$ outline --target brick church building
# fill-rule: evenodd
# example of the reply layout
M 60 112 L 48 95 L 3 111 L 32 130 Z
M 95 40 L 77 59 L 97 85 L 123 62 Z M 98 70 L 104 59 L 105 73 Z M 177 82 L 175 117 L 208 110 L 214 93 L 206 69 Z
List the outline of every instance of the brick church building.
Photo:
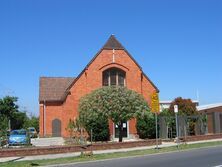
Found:
M 80 98 L 94 90 L 103 86 L 118 85 L 125 86 L 130 89 L 142 94 L 149 104 L 151 103 L 151 94 L 155 92 L 159 92 L 158 88 L 157 88 L 143 71 L 139 64 L 136 61 L 117 39 L 112 34 L 106 43 L 92 59 L 77 77 L 40 77 L 39 93 L 40 125 L 40 137 L 49 136 L 57 136 L 68 137 L 69 133 L 66 129 L 70 119 L 74 119 L 78 117 L 78 107 Z M 124 133 L 124 137 L 131 138 L 137 134 L 136 125 L 136 120 L 133 119 L 123 124 Z M 110 120 L 109 126 L 111 137 L 117 137 L 116 127 Z

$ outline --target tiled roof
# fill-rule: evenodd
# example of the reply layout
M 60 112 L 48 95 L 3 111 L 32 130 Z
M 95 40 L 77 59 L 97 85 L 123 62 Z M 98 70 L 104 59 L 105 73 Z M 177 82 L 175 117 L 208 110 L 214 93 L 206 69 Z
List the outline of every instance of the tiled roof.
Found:
M 66 95 L 66 90 L 71 84 L 75 79 L 76 78 L 66 77 L 40 77 L 40 82 L 39 89 L 40 87 L 39 94 L 39 100 L 40 102 L 47 101 L 63 101 Z
M 116 49 L 116 50 L 120 49 L 124 49 L 124 48 L 120 42 L 116 39 L 114 35 L 111 35 L 105 44 L 102 49 Z

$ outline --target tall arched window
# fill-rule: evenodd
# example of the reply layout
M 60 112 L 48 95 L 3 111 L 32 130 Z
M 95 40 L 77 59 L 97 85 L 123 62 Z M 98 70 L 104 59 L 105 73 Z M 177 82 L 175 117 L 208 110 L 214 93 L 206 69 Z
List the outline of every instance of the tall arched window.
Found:
M 125 72 L 117 68 L 111 68 L 103 72 L 103 86 L 125 86 Z

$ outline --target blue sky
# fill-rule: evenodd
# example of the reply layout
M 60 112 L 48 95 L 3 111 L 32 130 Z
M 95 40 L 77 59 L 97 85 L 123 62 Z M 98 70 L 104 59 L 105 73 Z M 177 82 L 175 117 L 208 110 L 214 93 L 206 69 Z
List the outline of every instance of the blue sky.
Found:
M 39 80 L 39 76 L 77 76 L 85 66 L 103 45 L 111 34 L 115 34 L 117 38 L 133 56 L 142 67 L 144 71 L 156 85 L 160 90 L 160 100 L 169 100 L 179 96 L 186 98 L 196 99 L 197 90 L 199 91 L 200 103 L 204 104 L 222 102 L 222 79 L 221 75 L 222 69 L 222 0 L 216 0 L 127 0 L 83 0 L 79 1 L 71 0 L 9 0 L 1 0 L 0 5 L 0 95 L 2 97 L 8 94 L 19 97 L 19 106 L 38 116 L 38 102 Z

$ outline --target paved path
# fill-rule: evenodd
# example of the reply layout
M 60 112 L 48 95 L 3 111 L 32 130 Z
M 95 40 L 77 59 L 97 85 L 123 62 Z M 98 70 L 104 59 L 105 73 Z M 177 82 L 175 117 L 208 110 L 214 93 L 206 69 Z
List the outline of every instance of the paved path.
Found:
M 0 162 L 15 161 L 33 160 L 53 159 L 59 158 L 72 157 L 78 156 L 82 153 L 78 152 L 74 152 L 76 153 L 68 153 L 58 154 L 40 155 L 33 156 L 17 157 L 12 157 L 0 158 Z M 147 146 L 145 147 L 139 147 L 129 148 L 119 149 L 105 150 L 93 151 L 93 154 L 100 154 L 106 153 L 123 152 L 132 151 L 141 150 L 152 149 L 156 147 L 157 146 Z M 222 141 L 222 139 L 215 139 L 213 140 L 207 140 L 194 142 L 190 142 L 187 144 L 202 143 L 207 142 Z M 163 148 L 164 147 L 174 146 L 176 145 L 175 143 L 163 142 L 159 147 Z
M 134 157 L 123 158 L 107 160 L 90 162 L 82 163 L 77 163 L 65 165 L 56 165 L 54 166 L 67 167 L 119 167 L 117 166 L 124 167 L 177 167 L 222 167 L 222 146 L 217 147 L 205 148 L 204 148 L 186 151 L 167 153 L 158 154 L 154 155 L 150 155 Z

